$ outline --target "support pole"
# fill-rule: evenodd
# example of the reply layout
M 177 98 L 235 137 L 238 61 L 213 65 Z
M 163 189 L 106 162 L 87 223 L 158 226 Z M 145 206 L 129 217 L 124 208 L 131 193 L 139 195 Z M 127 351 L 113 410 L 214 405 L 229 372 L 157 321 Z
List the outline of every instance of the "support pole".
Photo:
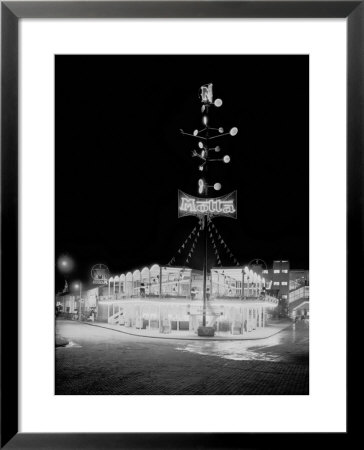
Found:
M 207 297 L 206 293 L 207 283 L 207 215 L 204 215 L 203 220 L 203 231 L 204 253 L 203 274 L 203 315 L 202 326 L 206 327 L 206 319 Z

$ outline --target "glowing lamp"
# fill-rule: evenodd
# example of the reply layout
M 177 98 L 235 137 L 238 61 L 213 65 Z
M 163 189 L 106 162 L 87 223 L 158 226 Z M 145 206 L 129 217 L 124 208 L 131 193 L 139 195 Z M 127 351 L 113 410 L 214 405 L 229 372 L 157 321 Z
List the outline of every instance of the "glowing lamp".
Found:
M 215 183 L 214 185 L 214 189 L 217 191 L 221 190 L 221 186 L 222 187 L 220 183 Z
M 233 136 L 234 136 L 238 133 L 238 129 L 237 127 L 233 127 L 230 131 L 230 135 Z
M 205 110 L 205 105 L 202 105 L 201 110 L 202 114 Z
M 200 141 L 198 144 L 199 147 L 202 148 L 204 147 L 203 143 Z
M 204 181 L 203 179 L 199 179 L 198 182 L 198 190 L 199 194 L 202 194 L 204 190 L 205 186 Z
M 198 134 L 198 130 L 194 130 L 193 133 L 194 136 L 197 136 Z
M 203 116 L 203 119 L 202 120 L 204 125 L 207 125 L 208 120 L 207 116 Z
M 221 148 L 218 146 L 215 147 L 215 152 L 220 152 Z
M 219 133 L 223 133 L 224 131 L 225 130 L 221 127 L 218 129 Z
M 217 99 L 214 101 L 214 105 L 217 107 L 221 107 L 223 102 L 222 101 L 221 99 Z
M 199 168 L 200 171 L 203 171 L 204 167 L 203 165 L 200 165 Z
M 58 258 L 57 263 L 58 269 L 63 273 L 68 273 L 72 271 L 74 267 L 74 261 L 67 255 L 62 255 Z
M 229 163 L 230 161 L 230 156 L 229 155 L 225 155 L 223 158 L 224 163 Z

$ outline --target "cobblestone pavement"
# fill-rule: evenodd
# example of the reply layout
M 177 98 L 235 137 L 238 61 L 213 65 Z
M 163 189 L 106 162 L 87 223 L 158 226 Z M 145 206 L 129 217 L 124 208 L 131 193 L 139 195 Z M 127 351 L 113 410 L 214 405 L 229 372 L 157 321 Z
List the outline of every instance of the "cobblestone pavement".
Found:
M 173 341 L 131 336 L 106 329 L 70 321 L 56 320 L 56 334 L 71 342 L 67 347 L 56 347 L 56 371 L 55 394 L 115 395 L 120 394 L 143 395 L 185 395 L 198 394 L 227 395 L 231 394 L 266 395 L 309 394 L 308 329 L 301 326 L 291 327 L 269 338 L 256 341 Z

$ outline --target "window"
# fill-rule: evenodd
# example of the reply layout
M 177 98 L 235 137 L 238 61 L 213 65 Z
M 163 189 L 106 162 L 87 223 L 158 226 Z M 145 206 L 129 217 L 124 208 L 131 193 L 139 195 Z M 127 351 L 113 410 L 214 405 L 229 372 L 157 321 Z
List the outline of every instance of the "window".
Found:
M 268 270 L 263 270 L 263 272 L 261 273 L 268 274 Z
M 281 285 L 282 284 L 283 285 L 287 285 L 287 282 L 286 281 L 282 281 Z
M 276 274 L 280 273 L 280 270 L 274 270 L 274 273 L 278 273 Z
M 276 285 L 279 285 L 279 282 L 275 282 L 272 284 Z
M 282 273 L 288 273 L 288 271 L 289 270 L 286 269 L 282 270 Z
M 282 299 L 287 299 L 287 295 L 282 295 Z

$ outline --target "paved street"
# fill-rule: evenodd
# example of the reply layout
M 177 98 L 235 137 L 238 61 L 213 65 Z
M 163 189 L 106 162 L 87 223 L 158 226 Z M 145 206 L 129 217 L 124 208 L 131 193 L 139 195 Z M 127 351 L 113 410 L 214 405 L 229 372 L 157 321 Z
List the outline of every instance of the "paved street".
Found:
M 269 338 L 255 341 L 186 341 L 166 340 L 131 336 L 111 330 L 71 321 L 56 320 L 56 337 L 71 341 L 67 347 L 56 347 L 56 394 L 90 394 L 110 395 L 121 394 L 144 395 L 184 395 L 199 394 L 227 395 L 231 394 L 264 395 L 309 394 L 308 346 L 309 348 L 308 329 L 299 324 L 295 330 L 291 327 Z

